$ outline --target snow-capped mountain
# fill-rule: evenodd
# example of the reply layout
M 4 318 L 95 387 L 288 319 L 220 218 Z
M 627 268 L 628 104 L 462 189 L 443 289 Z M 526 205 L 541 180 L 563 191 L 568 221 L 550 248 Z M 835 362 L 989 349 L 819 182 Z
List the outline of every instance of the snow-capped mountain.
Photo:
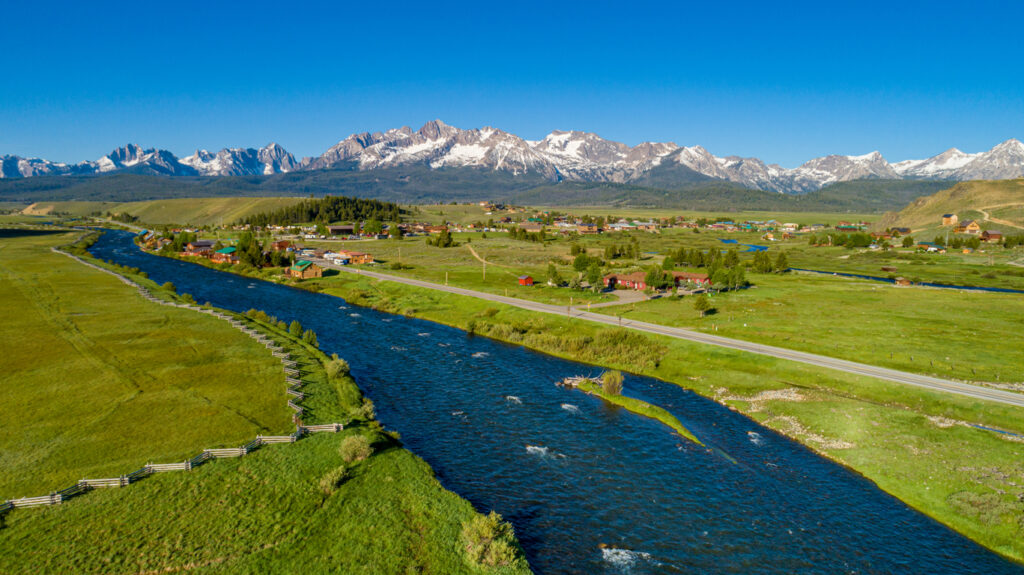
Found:
M 192 168 L 199 174 L 205 176 L 225 176 L 266 175 L 289 172 L 298 169 L 300 165 L 291 154 L 278 144 L 272 143 L 260 149 L 246 148 L 226 148 L 214 154 L 204 150 L 197 150 L 193 155 L 180 159 L 181 163 Z
M 971 154 L 952 148 L 932 158 L 889 163 L 878 151 L 859 156 L 828 155 L 811 160 L 792 170 L 756 159 L 733 156 L 718 157 L 699 145 L 682 147 L 674 143 L 645 142 L 632 147 L 588 132 L 555 130 L 541 139 L 531 141 L 493 127 L 463 130 L 435 119 L 414 132 L 409 126 L 382 132 L 352 134 L 316 157 L 298 161 L 282 147 L 273 143 L 261 148 L 225 148 L 216 153 L 200 150 L 180 160 L 169 151 L 128 145 L 96 160 L 72 165 L 14 156 L 0 157 L 0 179 L 52 175 L 91 174 L 121 171 L 172 176 L 181 175 L 224 176 L 277 174 L 303 170 L 369 170 L 406 166 L 423 166 L 431 169 L 470 168 L 502 172 L 513 175 L 534 174 L 554 181 L 567 180 L 598 182 L 644 182 L 648 185 L 669 186 L 705 179 L 725 180 L 750 188 L 787 193 L 807 193 L 833 183 L 861 179 L 1002 179 L 1024 177 L 1024 144 L 1013 138 L 985 152 Z

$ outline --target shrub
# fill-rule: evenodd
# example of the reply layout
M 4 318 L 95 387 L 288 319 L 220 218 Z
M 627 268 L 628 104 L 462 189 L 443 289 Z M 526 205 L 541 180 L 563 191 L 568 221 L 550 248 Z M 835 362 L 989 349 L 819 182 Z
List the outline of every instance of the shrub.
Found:
M 519 551 L 514 539 L 514 533 L 511 525 L 503 521 L 501 516 L 492 510 L 488 515 L 477 515 L 463 524 L 461 536 L 466 552 L 467 558 L 472 565 L 490 567 L 507 566 L 517 562 Z
M 369 399 L 364 397 L 359 412 L 361 417 L 366 420 L 373 420 L 375 417 L 375 407 L 373 402 Z
M 172 292 L 176 292 L 176 287 L 173 283 L 168 281 L 161 285 L 161 289 Z
M 331 495 L 337 488 L 348 476 L 348 469 L 344 466 L 340 466 L 327 472 L 319 481 L 319 486 L 324 495 Z
M 335 354 L 325 367 L 327 373 L 329 378 L 334 379 L 340 376 L 348 374 L 350 370 L 349 364 L 343 359 L 342 359 Z
M 617 370 L 605 371 L 601 379 L 602 390 L 609 395 L 621 395 L 623 384 L 623 374 Z
M 362 435 L 354 435 L 346 438 L 342 443 L 339 449 L 339 453 L 344 461 L 348 463 L 365 460 L 372 455 L 372 448 L 368 439 Z

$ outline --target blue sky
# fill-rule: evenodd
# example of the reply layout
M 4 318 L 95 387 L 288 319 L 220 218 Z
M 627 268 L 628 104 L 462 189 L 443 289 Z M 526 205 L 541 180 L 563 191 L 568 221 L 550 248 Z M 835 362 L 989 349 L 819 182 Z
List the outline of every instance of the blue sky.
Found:
M 491 125 L 534 140 L 554 129 L 579 129 L 633 145 L 645 141 L 673 141 L 682 145 L 701 144 L 717 155 L 755 156 L 790 168 L 819 155 L 882 152 L 890 161 L 929 156 L 953 146 L 979 152 L 1011 137 L 1024 138 L 1024 37 L 1019 30 L 1024 3 L 1002 2 L 805 3 L 801 2 L 455 3 L 250 3 L 235 9 L 227 2 L 118 4 L 22 2 L 6 5 L 0 44 L 7 61 L 0 87 L 0 153 L 68 161 L 94 159 L 127 142 L 189 154 L 197 148 L 256 147 L 275 140 L 297 156 L 317 155 L 352 132 L 420 125 L 436 117 L 463 129 Z

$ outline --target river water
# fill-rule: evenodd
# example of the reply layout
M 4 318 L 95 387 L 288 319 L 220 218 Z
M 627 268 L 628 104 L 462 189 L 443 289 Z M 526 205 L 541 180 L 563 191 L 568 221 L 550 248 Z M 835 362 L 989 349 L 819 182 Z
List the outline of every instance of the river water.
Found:
M 666 382 L 627 375 L 624 392 L 664 406 L 715 450 L 688 444 L 659 423 L 608 405 L 580 392 L 552 385 L 565 376 L 596 373 L 595 368 L 479 337 L 438 324 L 347 305 L 342 299 L 237 276 L 145 253 L 134 246 L 127 232 L 108 232 L 90 249 L 97 257 L 140 268 L 158 283 L 169 281 L 201 302 L 240 312 L 255 307 L 286 321 L 296 319 L 317 333 L 322 350 L 345 357 L 364 392 L 375 402 L 379 419 L 387 428 L 399 431 L 406 446 L 433 466 L 441 482 L 483 511 L 494 509 L 512 522 L 537 573 L 1024 573 L 1024 568 L 1007 561 L 904 505 L 856 474 L 718 404 Z

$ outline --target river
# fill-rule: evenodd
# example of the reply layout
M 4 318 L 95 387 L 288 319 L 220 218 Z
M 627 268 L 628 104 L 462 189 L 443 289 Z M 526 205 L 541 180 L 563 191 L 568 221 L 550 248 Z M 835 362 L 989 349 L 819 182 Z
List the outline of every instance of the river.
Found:
M 624 392 L 666 407 L 714 451 L 684 442 L 661 424 L 552 383 L 568 375 L 596 373 L 595 368 L 483 338 L 434 323 L 347 305 L 342 299 L 242 277 L 141 252 L 125 232 L 107 232 L 90 250 L 98 257 L 142 269 L 157 283 L 170 281 L 197 300 L 235 311 L 257 308 L 286 321 L 296 319 L 317 333 L 322 350 L 345 357 L 363 391 L 375 402 L 379 419 L 387 428 L 399 431 L 406 446 L 433 466 L 441 482 L 483 511 L 496 510 L 513 523 L 533 569 L 539 573 L 1024 573 L 1023 569 L 913 510 L 858 475 L 716 403 L 672 384 L 627 374 Z

